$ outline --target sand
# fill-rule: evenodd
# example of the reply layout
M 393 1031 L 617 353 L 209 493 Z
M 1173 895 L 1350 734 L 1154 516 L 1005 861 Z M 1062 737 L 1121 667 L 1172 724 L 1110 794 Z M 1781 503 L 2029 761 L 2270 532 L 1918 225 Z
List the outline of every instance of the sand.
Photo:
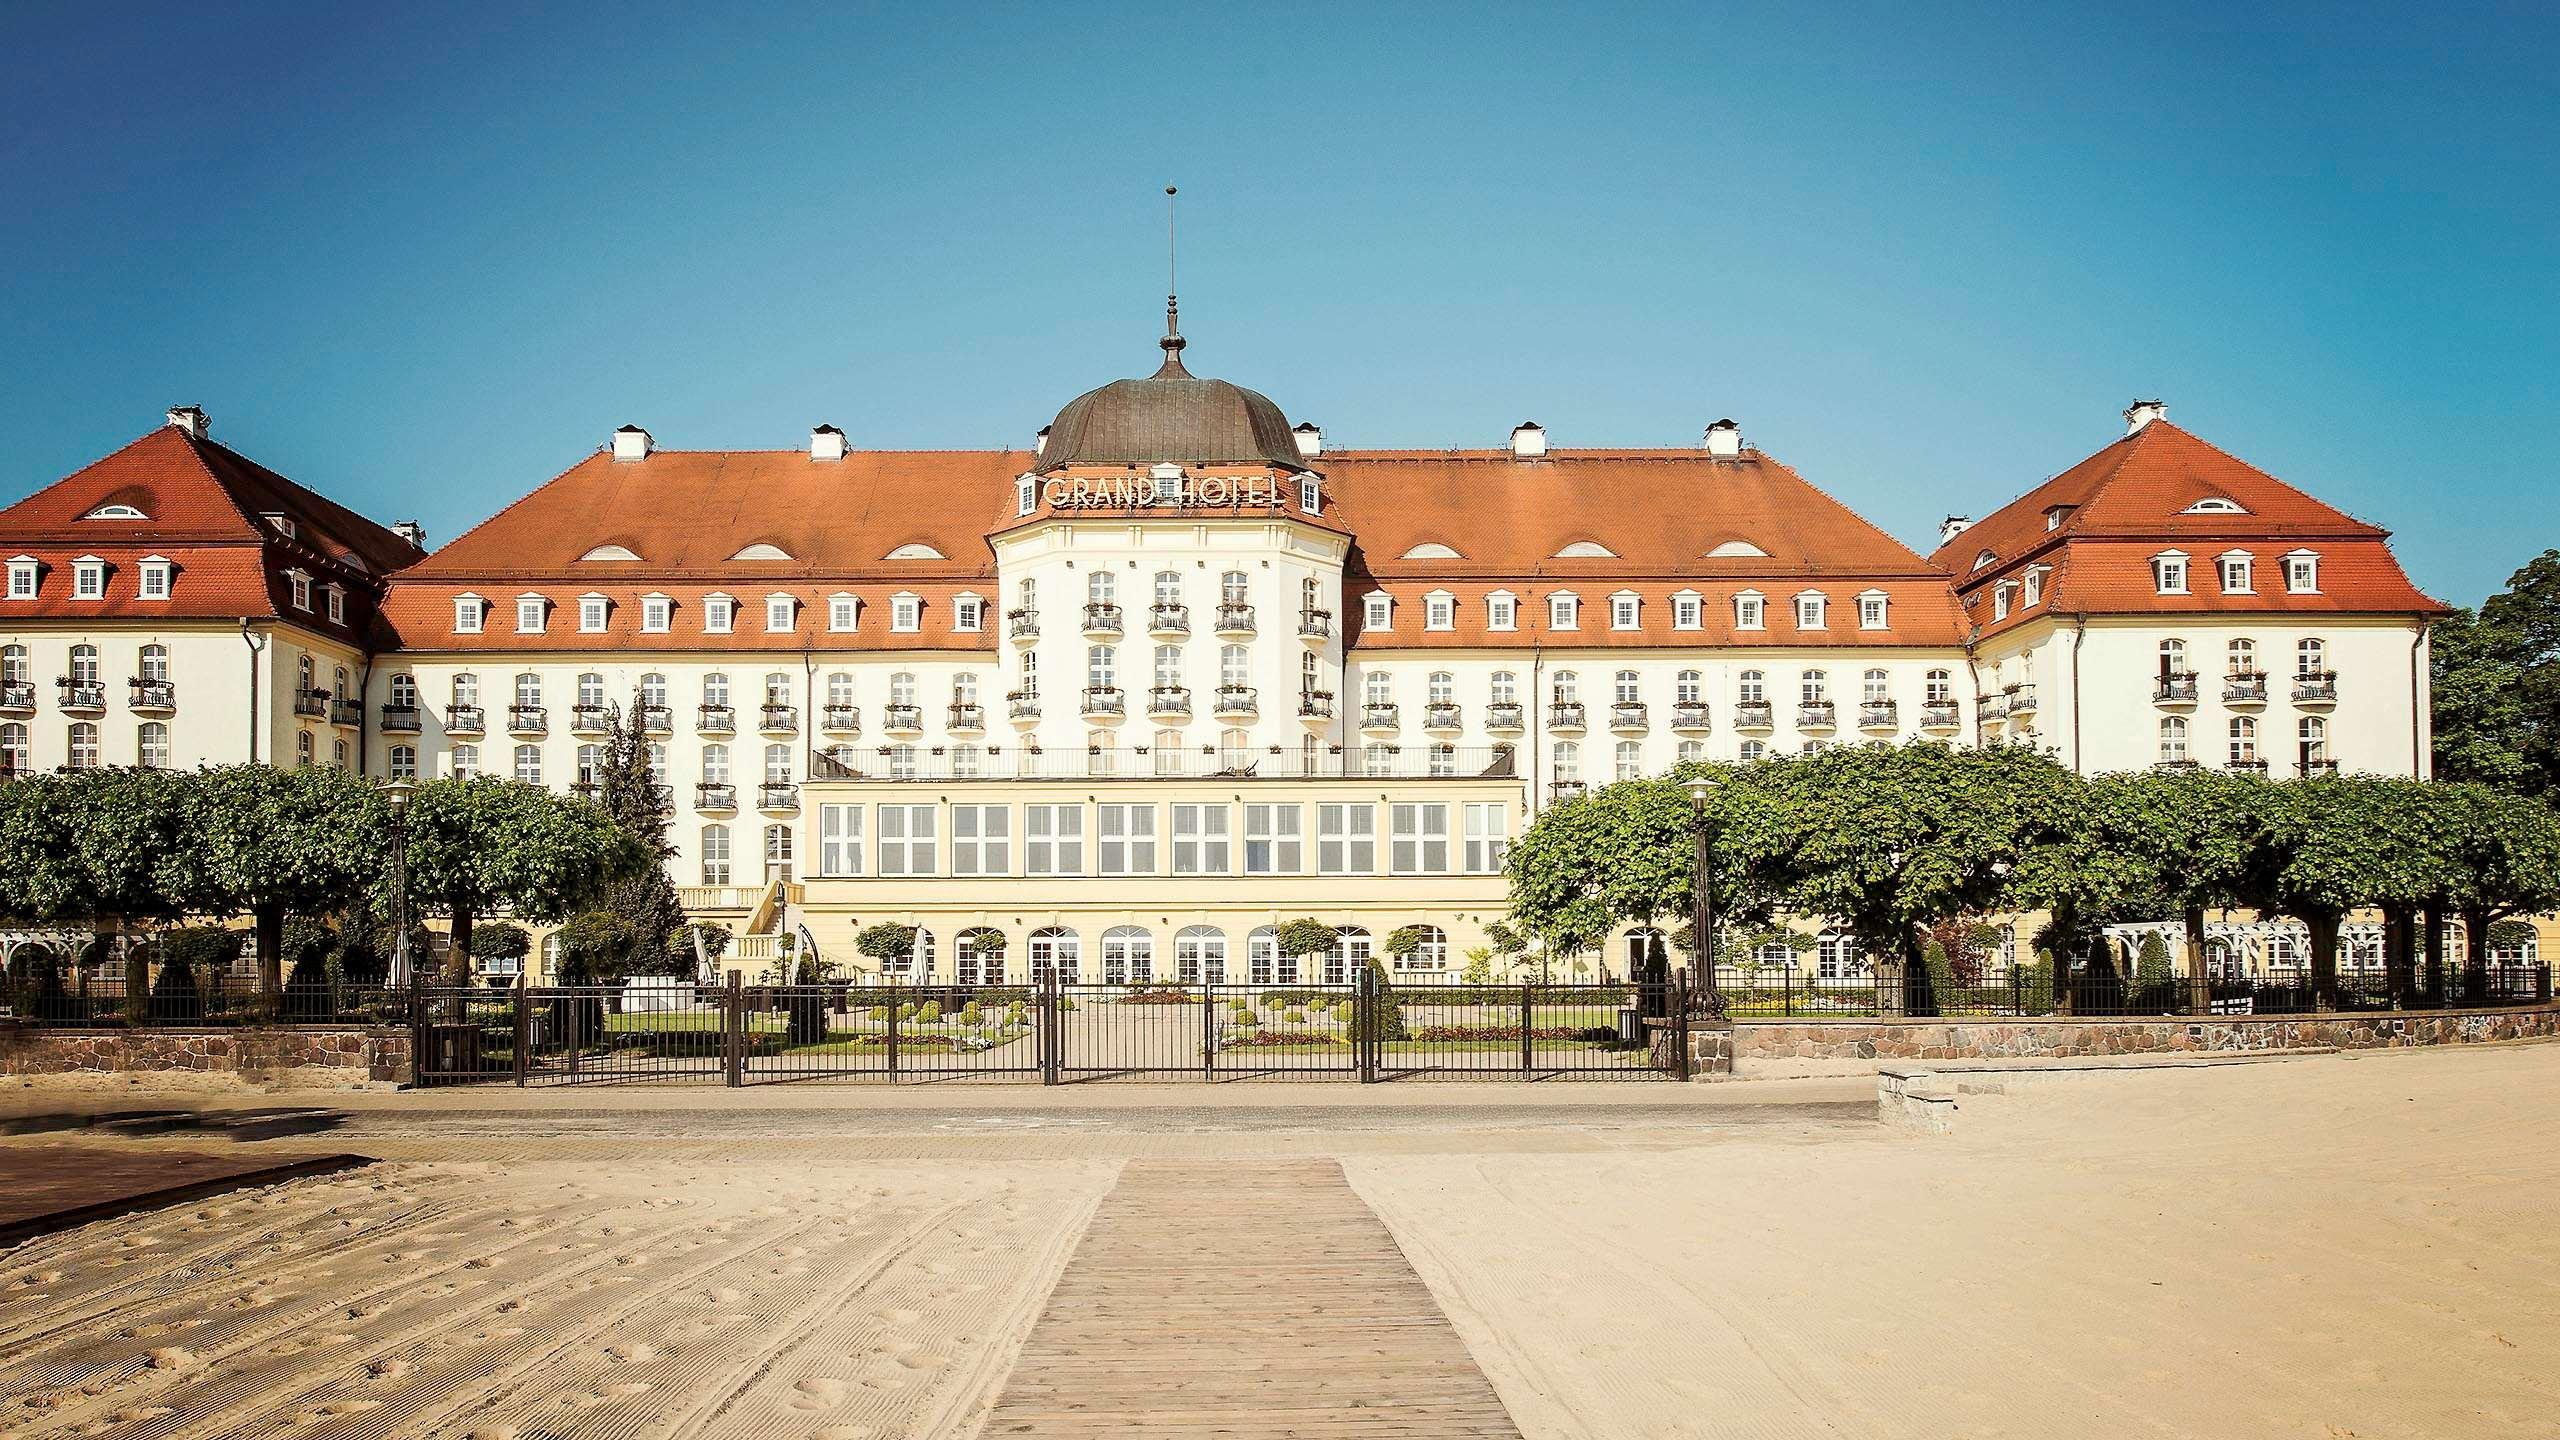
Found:
M 1640 1086 L 1491 1100 L 1488 1087 L 1387 1087 L 1363 1100 L 1268 1089 L 1153 1104 L 1098 1087 L 987 1106 L 800 1086 L 769 1105 L 751 1093 L 488 1096 L 441 1112 L 434 1096 L 365 1096 L 332 1116 L 327 1145 L 389 1157 L 382 1165 L 93 1225 L 0 1253 L 0 1436 L 194 1437 L 976 1436 L 1077 1245 L 1132 1156 L 1218 1160 L 1263 1175 L 1279 1155 L 1332 1155 L 1441 1307 L 1524 1436 L 2435 1437 L 2560 1436 L 2560 1045 L 2329 1057 L 2220 1069 L 2096 1074 L 1966 1101 L 1954 1134 L 1912 1136 L 1843 1113 L 1834 1085 L 1805 1089 L 1797 1110 Z M 1196 1211 L 1164 1243 L 1234 1255 L 1239 1272 L 1287 1267 L 1204 1188 Z M 99 1143 L 206 1143 L 202 1135 Z

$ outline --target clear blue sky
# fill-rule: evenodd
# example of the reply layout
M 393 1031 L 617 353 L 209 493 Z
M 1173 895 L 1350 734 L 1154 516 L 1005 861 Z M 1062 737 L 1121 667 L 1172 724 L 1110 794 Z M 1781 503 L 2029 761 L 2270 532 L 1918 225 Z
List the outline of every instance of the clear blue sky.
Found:
M 871 447 L 1018 445 L 1078 390 L 1152 366 L 1162 292 L 1162 183 L 1184 187 L 1183 307 L 1194 368 L 1260 388 L 1346 445 L 1487 444 L 1534 416 L 1564 445 L 1689 443 L 1716 416 L 1924 551 L 1944 512 L 1983 512 L 2111 439 L 2130 398 L 2163 395 L 2175 421 L 2391 529 L 2420 584 L 2468 604 L 2560 535 L 2560 476 L 2550 462 L 2560 327 L 2560 21 L 2550 6 L 2161 5 L 2021 8 L 2034 25 L 1905 5 L 1615 8 L 1023 7 L 549 7 L 533 18 L 474 21 L 433 6 L 9 6 L 0 24 L 0 499 L 15 499 L 197 401 L 229 443 L 384 520 L 416 516 L 446 540 L 635 421 L 672 447 L 788 447 L 825 419 Z

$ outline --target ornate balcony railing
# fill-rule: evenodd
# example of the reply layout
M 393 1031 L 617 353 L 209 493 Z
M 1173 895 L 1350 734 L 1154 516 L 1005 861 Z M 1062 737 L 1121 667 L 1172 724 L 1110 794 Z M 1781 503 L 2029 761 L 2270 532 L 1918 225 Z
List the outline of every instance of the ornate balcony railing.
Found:
M 1041 715 L 1040 698 L 1036 692 L 1018 691 L 1007 694 L 1008 715 L 1014 720 L 1035 720 Z
M 1822 729 L 1835 728 L 1837 721 L 1837 710 L 1835 702 L 1825 700 L 1801 702 L 1795 715 L 1799 729 Z
M 762 732 L 780 734 L 798 733 L 799 727 L 799 712 L 796 706 L 777 703 L 766 703 L 759 708 L 759 726 Z
M 922 706 L 914 703 L 891 702 L 882 707 L 883 729 L 892 734 L 914 735 L 923 732 Z
M 2170 704 L 2184 703 L 2191 704 L 2197 701 L 2199 693 L 2198 676 L 2193 671 L 2178 671 L 2160 674 L 2155 679 L 2153 694 L 2155 703 Z
M 1674 704 L 1671 727 L 1676 731 L 1691 732 L 1704 732 L 1711 728 L 1710 706 L 1704 701 L 1682 701 Z
M 1525 728 L 1525 708 L 1520 702 L 1498 701 L 1488 704 L 1486 712 L 1486 726 L 1489 732 L 1502 733 L 1517 732 Z
M 948 705 L 946 713 L 947 728 L 956 732 L 972 732 L 984 729 L 984 708 L 976 702 L 956 701 Z
M 1177 602 L 1158 602 L 1149 608 L 1149 630 L 1152 635 L 1169 638 L 1185 636 L 1191 632 L 1187 606 Z
M 570 726 L 572 733 L 584 735 L 600 734 L 610 728 L 611 718 L 609 709 L 602 705 L 579 704 L 572 707 Z
M 1124 627 L 1121 607 L 1115 603 L 1087 603 L 1083 609 L 1083 631 L 1087 636 L 1097 638 L 1116 637 L 1122 634 Z
M 1125 694 L 1118 686 L 1086 686 L 1082 693 L 1082 714 L 1089 717 L 1119 716 L 1125 714 Z
M 364 718 L 363 707 L 357 702 L 344 699 L 332 699 L 330 706 L 330 722 L 341 727 L 361 728 Z
M 450 734 L 463 735 L 476 735 L 485 733 L 485 712 L 481 706 L 458 704 L 449 707 L 444 729 Z
M 1370 702 L 1362 704 L 1360 725 L 1363 730 L 1393 730 L 1399 727 L 1400 719 L 1400 707 L 1392 702 Z
M 404 734 L 416 734 L 422 730 L 422 717 L 420 709 L 413 705 L 385 705 L 382 710 L 381 727 L 385 733 Z
M 722 811 L 735 810 L 737 803 L 737 790 L 735 784 L 724 782 L 703 782 L 696 785 L 696 809 L 710 811 Z
M 1255 687 L 1240 685 L 1220 685 L 1213 698 L 1213 714 L 1219 717 L 1250 717 L 1258 714 L 1258 693 Z
M 2242 758 L 2229 761 L 2227 768 L 2235 773 L 2249 774 L 2263 776 L 2268 772 L 2267 762 L 2262 758 Z
M 2031 714 L 2038 710 L 2037 688 L 2031 683 L 2022 683 L 2005 691 L 2008 701 L 2007 710 L 2010 715 Z
M 1550 704 L 1548 722 L 1550 729 L 1562 731 L 1579 731 L 1586 728 L 1584 705 L 1579 702 L 1556 702 Z
M 1774 728 L 1774 703 L 1764 700 L 1743 700 L 1736 703 L 1734 724 L 1738 730 L 1765 730 Z
M 2307 777 L 2316 776 L 2337 775 L 2340 769 L 2339 763 L 2335 758 L 2313 757 L 2300 760 L 2299 765 L 2302 774 Z
M 1297 713 L 1302 719 L 1319 720 L 1329 720 L 1335 715 L 1335 696 L 1329 691 L 1302 691 L 1297 708 Z
M 0 712 L 21 713 L 33 712 L 36 704 L 34 683 L 23 681 L 0 682 Z
M 1463 728 L 1463 713 L 1461 705 L 1451 702 L 1428 702 L 1424 711 L 1424 729 L 1431 731 L 1456 731 Z
M 129 707 L 138 712 L 166 712 L 175 710 L 175 684 L 167 679 L 149 679 L 135 676 L 129 683 Z
M 852 704 L 826 704 L 821 707 L 821 729 L 829 733 L 843 735 L 860 734 L 860 706 Z
M 1152 716 L 1170 718 L 1187 717 L 1192 713 L 1191 694 L 1188 687 L 1177 685 L 1154 686 L 1149 693 L 1148 713 Z
M 1862 729 L 1879 730 L 1892 730 L 1898 727 L 1898 703 L 1890 699 L 1876 701 L 1862 701 L 1859 710 L 1859 724 Z
M 785 782 L 766 782 L 758 786 L 758 802 L 760 810 L 777 811 L 796 809 L 798 804 L 798 788 L 796 784 Z
M 1939 730 L 1953 729 L 1960 726 L 1961 718 L 1960 706 L 1951 700 L 1925 702 L 1921 708 L 1920 723 L 1924 729 Z
M 673 733 L 672 708 L 666 704 L 644 702 L 637 707 L 637 714 L 642 732 L 652 735 L 667 735 Z
M 1010 637 L 1019 640 L 1036 639 L 1040 632 L 1039 620 L 1036 611 L 1026 608 L 1015 608 L 1006 612 L 1007 629 Z
M 1648 728 L 1648 708 L 1643 702 L 1613 702 L 1610 708 L 1610 725 L 1613 730 L 1624 731 L 1640 731 Z
M 1998 721 L 2006 718 L 2008 711 L 2008 697 L 2004 694 L 1991 694 L 1977 697 L 1977 715 L 1985 722 Z
M 1297 633 L 1302 640 L 1319 641 L 1330 638 L 1333 631 L 1333 616 L 1331 611 L 1319 609 L 1302 609 L 1298 618 Z
M 508 710 L 508 731 L 514 735 L 537 736 L 547 733 L 547 711 L 543 706 L 511 705 Z
M 2334 703 L 2337 698 L 2336 674 L 2333 670 L 2299 673 L 2294 679 L 2291 693 L 2293 701 L 2298 704 L 2321 704 Z
M 1224 602 L 1218 606 L 1215 624 L 1217 633 L 1222 636 L 1239 638 L 1253 635 L 1256 631 L 1255 609 L 1251 604 Z
M 324 691 L 296 691 L 293 700 L 294 713 L 300 717 L 320 718 L 325 716 L 328 698 Z M 103 705 L 103 695 L 93 685 L 88 692 L 98 697 L 88 703 L 92 706 Z M 77 691 L 77 687 L 66 687 L 65 708 L 73 708 L 74 703 L 70 696 Z
M 2226 676 L 2223 691 L 2223 700 L 2227 703 L 2263 703 L 2267 698 L 2267 676 L 2262 672 L 2234 672 Z
M 1552 802 L 1560 803 L 1581 798 L 1586 792 L 1585 782 L 1577 780 L 1558 780 L 1551 783 L 1549 793 Z

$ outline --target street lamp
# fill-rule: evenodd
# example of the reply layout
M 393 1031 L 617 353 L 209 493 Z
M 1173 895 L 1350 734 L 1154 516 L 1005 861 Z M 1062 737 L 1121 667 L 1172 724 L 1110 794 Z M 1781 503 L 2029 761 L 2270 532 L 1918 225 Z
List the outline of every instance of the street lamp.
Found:
M 410 927 L 407 904 L 405 854 L 405 808 L 417 786 L 408 781 L 394 779 L 381 788 L 391 813 L 392 915 L 395 932 L 389 979 L 393 989 L 407 989 L 412 983 L 412 962 L 409 938 Z
M 1711 858 L 1712 826 L 1709 806 L 1719 784 L 1714 780 L 1701 775 L 1689 781 L 1688 791 L 1693 803 L 1693 903 L 1692 992 L 1702 997 L 1705 1014 L 1722 1017 L 1725 1007 L 1716 972 Z

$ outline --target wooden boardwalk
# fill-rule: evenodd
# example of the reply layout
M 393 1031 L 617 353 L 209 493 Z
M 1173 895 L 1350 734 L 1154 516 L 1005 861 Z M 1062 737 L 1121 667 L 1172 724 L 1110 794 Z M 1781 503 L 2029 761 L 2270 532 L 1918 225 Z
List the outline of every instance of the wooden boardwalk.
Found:
M 983 1434 L 1156 1440 L 1160 1437 L 1216 1436 L 1234 1440 L 1356 1436 L 1414 1440 L 1520 1436 L 1504 1406 L 1390 1233 L 1329 1158 L 1262 1162 L 1131 1161 L 1103 1202 L 1029 1336 Z

